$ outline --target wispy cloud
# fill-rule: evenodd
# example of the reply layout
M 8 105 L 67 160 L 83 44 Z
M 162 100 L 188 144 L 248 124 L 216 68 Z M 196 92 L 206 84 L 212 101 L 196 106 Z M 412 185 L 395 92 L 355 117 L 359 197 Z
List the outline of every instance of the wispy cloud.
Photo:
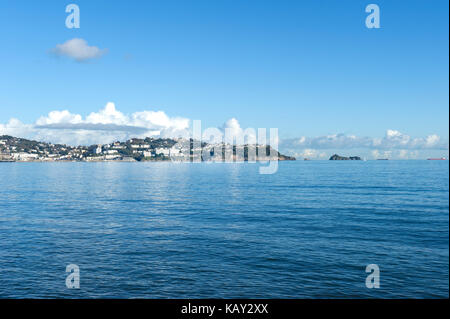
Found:
M 449 145 L 448 140 L 442 140 L 439 136 L 434 134 L 423 137 L 412 137 L 396 130 L 388 129 L 385 133 L 385 137 L 365 137 L 343 134 L 334 134 L 315 137 L 304 137 L 280 140 L 280 150 L 291 155 L 301 158 L 325 159 L 336 152 L 343 155 L 358 155 L 369 158 L 413 159 L 420 158 L 425 158 L 433 154 L 433 156 L 448 156 Z
M 427 149 L 448 150 L 448 141 L 441 141 L 440 137 L 434 134 L 426 137 L 420 137 L 414 138 L 408 135 L 402 133 L 396 130 L 388 129 L 383 138 L 365 137 L 361 137 L 353 135 L 340 134 L 336 134 L 314 137 L 303 137 L 291 139 L 286 139 L 282 141 L 282 145 L 287 148 L 320 149 L 380 149 L 384 150 L 391 149 L 399 149 L 422 150 Z
M 65 56 L 73 59 L 78 62 L 82 62 L 100 57 L 107 53 L 108 49 L 101 49 L 95 46 L 89 46 L 85 39 L 78 38 L 73 39 L 69 40 L 62 44 L 57 44 L 56 47 L 51 50 L 51 52 L 58 56 Z

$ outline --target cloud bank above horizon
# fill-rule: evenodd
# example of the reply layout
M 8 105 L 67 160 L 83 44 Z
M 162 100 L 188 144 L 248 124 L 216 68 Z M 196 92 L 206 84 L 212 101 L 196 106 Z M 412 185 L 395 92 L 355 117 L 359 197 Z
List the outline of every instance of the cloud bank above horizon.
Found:
M 84 117 L 66 110 L 56 110 L 38 118 L 33 124 L 24 123 L 14 117 L 4 124 L 0 124 L 0 135 L 8 135 L 47 142 L 74 145 L 106 144 L 115 141 L 124 141 L 132 138 L 157 137 L 170 138 L 191 136 L 191 120 L 183 117 L 169 117 L 165 112 L 146 110 L 129 114 L 125 114 L 117 110 L 114 103 L 108 102 L 105 107 Z M 368 157 L 377 158 L 383 157 L 392 158 L 417 158 L 424 151 L 444 152 L 448 154 L 449 145 L 447 140 L 443 141 L 440 136 L 433 134 L 423 137 L 415 138 L 392 129 L 388 129 L 383 138 L 371 137 L 362 137 L 344 134 L 334 134 L 315 137 L 309 137 L 303 136 L 299 138 L 283 139 L 279 140 L 279 148 L 282 152 L 299 157 L 324 159 L 336 151 L 353 150 L 364 150 Z M 222 132 L 229 132 L 235 136 L 244 135 L 246 140 L 254 140 L 256 136 L 245 135 L 252 130 L 245 131 L 236 118 L 230 118 L 218 130 Z
M 97 112 L 92 112 L 84 118 L 81 115 L 72 113 L 67 110 L 59 110 L 51 111 L 48 115 L 39 117 L 33 124 L 26 124 L 15 118 L 10 119 L 7 124 L 0 124 L 0 135 L 8 135 L 48 142 L 72 145 L 82 145 L 103 144 L 119 140 L 126 140 L 133 137 L 149 137 L 153 136 L 170 137 L 187 136 L 189 127 L 189 119 L 178 117 L 169 117 L 162 111 L 145 111 L 137 112 L 127 115 L 117 110 L 114 103 L 108 102 L 105 107 Z
M 338 134 L 334 134 L 315 137 L 303 137 L 291 139 L 285 139 L 280 142 L 280 147 L 296 157 L 322 159 L 328 158 L 330 154 L 340 151 L 360 151 L 368 157 L 377 159 L 378 158 L 414 159 L 427 157 L 433 154 L 441 157 L 443 152 L 448 158 L 449 145 L 448 141 L 442 141 L 441 137 L 435 134 L 424 137 L 413 138 L 396 130 L 388 129 L 383 138 L 371 137 L 359 137 L 354 135 Z M 348 155 L 359 155 L 357 154 L 345 154 Z

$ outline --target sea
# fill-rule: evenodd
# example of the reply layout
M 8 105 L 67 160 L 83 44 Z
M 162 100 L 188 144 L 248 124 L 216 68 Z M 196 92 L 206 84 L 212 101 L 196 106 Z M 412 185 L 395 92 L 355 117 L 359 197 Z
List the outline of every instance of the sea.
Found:
M 265 175 L 259 173 L 260 163 L 234 163 L 108 162 L 0 163 L 0 298 L 449 298 L 449 161 L 399 160 L 383 161 L 281 161 L 275 174 Z

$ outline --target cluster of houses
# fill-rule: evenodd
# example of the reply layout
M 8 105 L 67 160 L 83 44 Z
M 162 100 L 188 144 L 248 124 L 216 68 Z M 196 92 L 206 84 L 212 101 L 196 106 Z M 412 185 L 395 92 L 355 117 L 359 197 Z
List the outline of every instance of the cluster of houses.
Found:
M 169 139 L 155 139 L 151 138 L 143 139 L 132 139 L 125 142 L 116 142 L 108 144 L 87 146 L 79 146 L 75 147 L 64 145 L 39 142 L 8 136 L 0 136 L 0 161 L 105 161 L 120 160 L 124 161 L 147 160 L 168 160 L 172 156 L 186 153 L 178 143 L 179 140 Z
M 147 159 L 167 159 L 172 155 L 180 152 L 180 149 L 175 146 L 168 146 L 177 142 L 169 143 L 162 147 L 156 147 L 152 142 L 152 138 L 148 141 L 140 139 L 132 139 L 124 143 L 120 142 L 116 142 L 109 144 L 100 144 L 95 146 L 92 153 L 90 153 L 85 159 L 89 161 L 104 160 L 123 160 L 139 158 L 144 160 Z M 161 142 L 161 139 L 157 140 Z
M 82 159 L 84 155 L 88 151 L 86 147 L 73 147 L 62 145 L 40 142 L 31 141 L 24 139 L 16 138 L 8 136 L 0 137 L 0 161 L 45 161 L 68 160 Z

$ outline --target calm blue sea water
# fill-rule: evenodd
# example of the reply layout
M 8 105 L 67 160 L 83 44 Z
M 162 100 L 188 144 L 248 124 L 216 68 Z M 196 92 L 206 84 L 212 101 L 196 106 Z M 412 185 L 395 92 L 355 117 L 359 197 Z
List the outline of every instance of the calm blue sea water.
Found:
M 258 164 L 97 163 L 0 163 L 0 298 L 44 297 L 197 298 L 207 297 L 244 298 L 355 298 L 449 297 L 449 165 L 447 161 L 369 161 L 365 162 L 300 161 L 280 163 L 278 172 L 273 175 L 258 175 Z M 66 265 L 74 263 L 80 267 L 80 290 L 69 289 L 65 287 Z M 367 289 L 365 267 L 369 264 L 377 264 L 380 269 L 380 289 Z

